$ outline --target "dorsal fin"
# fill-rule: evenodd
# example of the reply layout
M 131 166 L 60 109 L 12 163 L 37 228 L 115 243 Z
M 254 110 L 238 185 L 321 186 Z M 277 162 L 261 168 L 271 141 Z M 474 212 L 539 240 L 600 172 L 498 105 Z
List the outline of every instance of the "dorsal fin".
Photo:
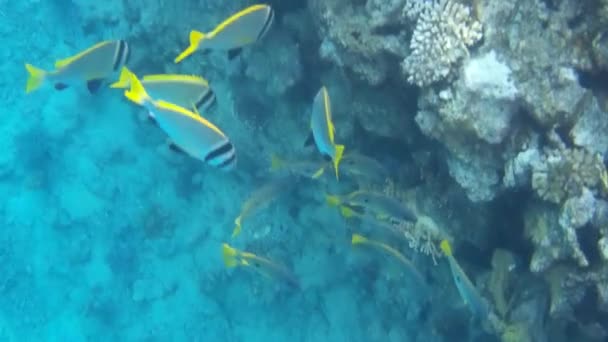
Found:
M 102 46 L 110 43 L 114 43 L 114 41 L 103 41 L 73 56 L 63 59 L 59 60 L 55 62 L 55 68 L 57 69 L 62 68 L 85 55 L 98 48 Z
M 181 81 L 199 83 L 204 86 L 208 87 L 208 81 L 202 77 L 194 75 L 170 74 L 157 74 L 153 75 L 148 75 L 144 76 L 142 80 L 150 82 L 159 81 L 177 81 L 175 82 Z

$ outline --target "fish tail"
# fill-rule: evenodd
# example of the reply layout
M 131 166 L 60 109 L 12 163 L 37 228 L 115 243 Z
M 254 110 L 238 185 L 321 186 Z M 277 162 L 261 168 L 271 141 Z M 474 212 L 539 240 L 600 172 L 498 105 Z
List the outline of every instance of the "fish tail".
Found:
M 337 181 L 339 179 L 338 172 L 338 167 L 341 160 L 343 156 L 345 147 L 344 145 L 336 145 L 335 150 L 335 155 L 333 159 L 333 161 L 336 177 Z
M 272 154 L 271 157 L 271 170 L 275 171 L 279 169 L 284 165 L 284 161 L 279 158 L 276 154 Z
M 440 248 L 446 256 L 451 256 L 452 254 L 452 249 L 450 243 L 446 239 L 442 240 L 440 244 Z
M 231 237 L 234 238 L 240 234 L 242 227 L 242 217 L 240 214 L 235 220 L 234 222 L 235 224 Z
M 204 38 L 205 40 L 205 34 L 199 31 L 193 30 L 192 30 L 189 37 L 190 45 L 179 55 L 175 58 L 174 62 L 177 63 L 181 62 L 184 59 L 193 53 L 198 49 L 200 43 Z
M 328 205 L 333 206 L 338 206 L 341 202 L 339 197 L 335 195 L 326 195 L 326 201 Z
M 238 255 L 238 251 L 237 250 L 226 243 L 222 243 L 222 255 L 225 266 L 229 268 L 235 267 L 239 264 L 237 259 Z
M 322 176 L 324 172 L 325 168 L 326 167 L 321 167 L 320 169 L 315 172 L 312 176 L 313 179 L 316 179 Z
M 340 208 L 340 212 L 343 217 L 347 218 L 351 218 L 356 215 L 355 214 L 354 210 L 347 206 L 341 206 Z
M 368 239 L 365 237 L 359 234 L 352 234 L 352 236 L 351 241 L 352 245 L 356 245 L 363 244 L 368 242 Z
M 127 67 L 123 66 L 118 81 L 110 85 L 111 88 L 119 88 L 124 89 L 129 87 L 131 82 L 132 77 L 136 77 Z
M 135 75 L 131 73 L 130 77 L 130 89 L 125 91 L 125 97 L 126 97 L 133 102 L 142 105 L 149 99 L 149 97 L 144 88 L 141 82 Z
M 26 93 L 30 93 L 30 92 L 35 90 L 41 86 L 46 76 L 47 72 L 30 64 L 25 63 L 25 67 L 28 73 L 28 77 L 26 85 Z

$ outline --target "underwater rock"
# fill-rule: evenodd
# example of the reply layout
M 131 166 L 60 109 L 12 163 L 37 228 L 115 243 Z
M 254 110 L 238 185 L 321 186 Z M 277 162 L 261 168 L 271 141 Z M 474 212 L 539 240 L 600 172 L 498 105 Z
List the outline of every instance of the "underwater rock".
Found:
M 580 195 L 585 187 L 595 193 L 603 191 L 602 178 L 606 171 L 605 167 L 601 158 L 596 154 L 591 153 L 583 149 L 573 148 L 567 148 L 565 149 L 546 149 L 541 158 L 541 162 L 533 164 L 532 183 L 532 187 L 541 199 L 558 204 L 563 202 L 568 198 Z
M 608 113 L 600 108 L 597 98 L 589 93 L 583 100 L 583 105 L 581 109 L 582 114 L 570 132 L 572 138 L 575 145 L 582 147 L 593 153 L 598 153 L 604 157 L 608 157 L 608 135 L 604 134 L 598 134 L 598 132 L 608 132 Z

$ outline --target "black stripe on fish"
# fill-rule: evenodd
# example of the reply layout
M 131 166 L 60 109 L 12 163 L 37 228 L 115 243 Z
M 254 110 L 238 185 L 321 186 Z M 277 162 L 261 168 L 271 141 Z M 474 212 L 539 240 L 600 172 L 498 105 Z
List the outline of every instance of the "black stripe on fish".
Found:
M 124 56 L 126 46 L 126 42 L 123 40 L 119 40 L 118 45 L 116 51 L 114 55 L 113 64 L 113 71 L 117 71 L 120 66 Z
M 204 160 L 206 162 L 212 162 L 212 160 L 221 156 L 228 153 L 234 149 L 233 145 L 230 141 L 226 141 L 226 142 L 216 148 L 208 153 L 205 157 Z
M 233 153 L 231 156 L 216 166 L 219 167 L 217 168 L 223 169 L 232 167 L 236 162 L 236 153 Z
M 127 42 L 123 40 L 120 41 L 125 43 L 125 51 L 123 55 L 124 56 L 122 61 L 121 63 L 121 67 L 127 64 L 129 60 L 131 51 Z
M 262 26 L 262 30 L 259 33 L 256 40 L 258 40 L 262 39 L 269 29 L 271 25 L 274 18 L 274 11 L 271 7 L 267 17 L 263 27 Z
M 215 96 L 212 90 L 208 89 L 209 90 L 205 93 L 203 95 L 195 104 L 195 107 L 200 110 L 202 109 L 206 109 L 209 107 L 208 102 L 211 101 L 210 103 L 214 103 L 215 101 Z

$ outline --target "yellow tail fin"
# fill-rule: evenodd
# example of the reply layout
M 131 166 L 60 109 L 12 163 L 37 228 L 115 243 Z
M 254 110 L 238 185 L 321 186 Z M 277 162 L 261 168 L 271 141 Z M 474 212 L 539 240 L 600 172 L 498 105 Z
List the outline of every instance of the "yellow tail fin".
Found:
M 338 171 L 339 164 L 343 156 L 345 147 L 344 145 L 336 145 L 335 149 L 336 151 L 335 155 L 333 159 L 334 169 L 335 169 L 336 179 L 339 180 Z
M 143 86 L 139 79 L 133 74 L 131 74 L 130 79 L 130 89 L 125 91 L 125 97 L 126 97 L 133 102 L 142 105 L 148 100 L 150 99 Z
M 26 93 L 30 93 L 30 92 L 35 90 L 41 86 L 44 80 L 47 72 L 30 64 L 25 64 L 25 67 L 28 73 L 28 77 L 26 85 Z
M 450 243 L 446 240 L 442 240 L 440 244 L 440 248 L 446 256 L 451 256 L 452 254 L 452 249 Z
M 340 208 L 340 212 L 342 216 L 348 219 L 354 217 L 356 214 L 354 210 L 347 206 L 341 206 Z
M 224 263 L 226 267 L 234 267 L 238 265 L 238 259 L 237 261 L 238 251 L 234 248 L 225 243 L 223 243 L 222 246 L 222 255 Z
M 130 86 L 132 77 L 136 77 L 127 67 L 123 66 L 118 81 L 110 85 L 111 88 L 118 88 L 125 89 L 129 87 Z
M 201 32 L 194 30 L 189 33 L 191 34 L 190 35 L 189 39 L 190 41 L 190 45 L 179 55 L 175 58 L 174 62 L 177 63 L 181 62 L 184 59 L 193 53 L 198 49 L 200 43 L 204 38 L 205 40 L 205 34 Z
M 279 169 L 284 165 L 284 161 L 280 159 L 277 155 L 273 154 L 271 156 L 271 170 L 275 171 Z
M 361 244 L 368 242 L 368 239 L 363 236 L 359 234 L 353 234 L 351 240 L 352 245 L 356 245 Z
M 341 202 L 340 198 L 338 196 L 334 195 L 326 195 L 326 201 L 328 205 L 333 206 L 338 206 Z
M 235 227 L 233 230 L 231 237 L 234 238 L 240 234 L 242 227 L 242 216 L 239 216 L 235 219 L 234 224 L 235 222 Z
M 313 179 L 317 179 L 323 175 L 324 173 L 325 167 L 321 167 L 320 169 L 315 172 L 312 176 Z

